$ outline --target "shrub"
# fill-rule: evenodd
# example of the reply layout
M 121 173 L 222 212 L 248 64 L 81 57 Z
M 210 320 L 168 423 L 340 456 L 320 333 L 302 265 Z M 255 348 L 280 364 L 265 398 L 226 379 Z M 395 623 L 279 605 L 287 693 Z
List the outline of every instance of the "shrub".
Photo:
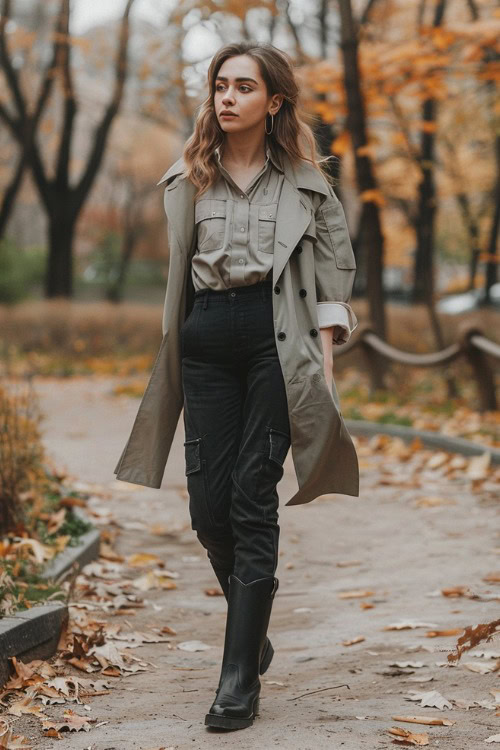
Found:
M 25 519 L 23 499 L 23 493 L 29 492 L 32 487 L 41 481 L 44 474 L 43 462 L 44 454 L 38 425 L 41 419 L 37 397 L 31 384 L 24 391 L 18 390 L 11 392 L 0 386 L 0 533 L 11 531 L 24 524 Z

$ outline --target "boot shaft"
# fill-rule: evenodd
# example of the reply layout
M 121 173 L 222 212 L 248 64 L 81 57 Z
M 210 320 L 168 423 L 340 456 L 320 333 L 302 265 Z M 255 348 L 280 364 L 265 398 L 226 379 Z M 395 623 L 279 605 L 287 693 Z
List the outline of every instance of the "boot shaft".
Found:
M 229 577 L 229 592 L 222 671 L 230 664 L 234 664 L 238 666 L 240 677 L 244 682 L 251 682 L 258 678 L 260 661 L 267 634 L 274 597 L 279 584 L 277 577 L 261 578 L 246 584 L 232 574 Z

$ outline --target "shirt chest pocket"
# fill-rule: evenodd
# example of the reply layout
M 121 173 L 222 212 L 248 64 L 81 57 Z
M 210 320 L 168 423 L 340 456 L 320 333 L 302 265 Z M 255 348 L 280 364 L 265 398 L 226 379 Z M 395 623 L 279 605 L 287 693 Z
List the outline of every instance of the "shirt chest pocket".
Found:
M 274 244 L 278 203 L 275 203 L 258 207 L 258 250 L 267 253 L 273 253 L 274 248 Z
M 197 244 L 199 252 L 204 252 L 219 248 L 223 245 L 226 231 L 227 201 L 220 199 L 205 199 L 198 201 L 195 205 L 195 221 L 197 236 Z

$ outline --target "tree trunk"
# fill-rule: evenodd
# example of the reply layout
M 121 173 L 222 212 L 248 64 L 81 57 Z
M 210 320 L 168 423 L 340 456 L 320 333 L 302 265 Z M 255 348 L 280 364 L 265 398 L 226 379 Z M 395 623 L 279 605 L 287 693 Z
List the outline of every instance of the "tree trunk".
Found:
M 490 293 L 491 287 L 498 281 L 498 238 L 500 222 L 500 136 L 497 135 L 495 141 L 495 149 L 497 172 L 496 182 L 494 192 L 495 210 L 490 235 L 488 254 L 489 258 L 486 265 L 485 292 L 485 302 L 489 304 L 491 297 Z
M 361 87 L 361 75 L 358 62 L 358 28 L 353 18 L 351 0 L 339 0 L 341 20 L 341 44 L 347 104 L 347 128 L 351 136 L 354 156 L 357 185 L 360 193 L 377 190 L 377 185 L 369 156 L 358 152 L 367 142 L 367 129 L 364 102 Z M 363 202 L 357 239 L 358 250 L 366 259 L 367 284 L 366 291 L 369 302 L 370 318 L 375 331 L 381 338 L 385 338 L 386 330 L 383 284 L 384 242 L 381 230 L 379 206 L 374 200 Z
M 46 273 L 45 294 L 46 298 L 60 297 L 71 297 L 73 289 L 73 262 L 72 249 L 75 232 L 76 219 L 68 208 L 66 201 L 59 201 L 56 209 L 49 214 L 49 252 Z

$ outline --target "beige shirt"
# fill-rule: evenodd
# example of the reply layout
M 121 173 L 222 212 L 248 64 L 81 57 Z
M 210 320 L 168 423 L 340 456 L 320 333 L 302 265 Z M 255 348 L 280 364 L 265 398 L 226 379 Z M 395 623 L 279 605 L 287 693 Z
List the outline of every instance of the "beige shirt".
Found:
M 216 149 L 217 161 L 221 176 L 195 203 L 195 218 L 197 237 L 197 246 L 192 261 L 192 278 L 195 289 L 208 288 L 222 290 L 230 287 L 254 284 L 264 279 L 272 267 L 276 216 L 284 174 L 274 162 L 268 149 L 264 166 L 254 177 L 243 192 L 220 162 L 220 151 Z
M 277 209 L 284 178 L 284 173 L 267 147 L 265 164 L 243 191 L 235 182 L 221 162 L 219 147 L 215 151 L 220 177 L 195 203 L 195 229 L 197 236 L 197 245 L 192 260 L 191 274 L 195 290 L 206 288 L 222 290 L 232 287 L 253 284 L 265 279 L 272 268 Z M 356 326 L 349 306 L 332 302 L 319 302 L 317 305 L 319 328 L 338 326 L 337 343 L 345 343 Z

